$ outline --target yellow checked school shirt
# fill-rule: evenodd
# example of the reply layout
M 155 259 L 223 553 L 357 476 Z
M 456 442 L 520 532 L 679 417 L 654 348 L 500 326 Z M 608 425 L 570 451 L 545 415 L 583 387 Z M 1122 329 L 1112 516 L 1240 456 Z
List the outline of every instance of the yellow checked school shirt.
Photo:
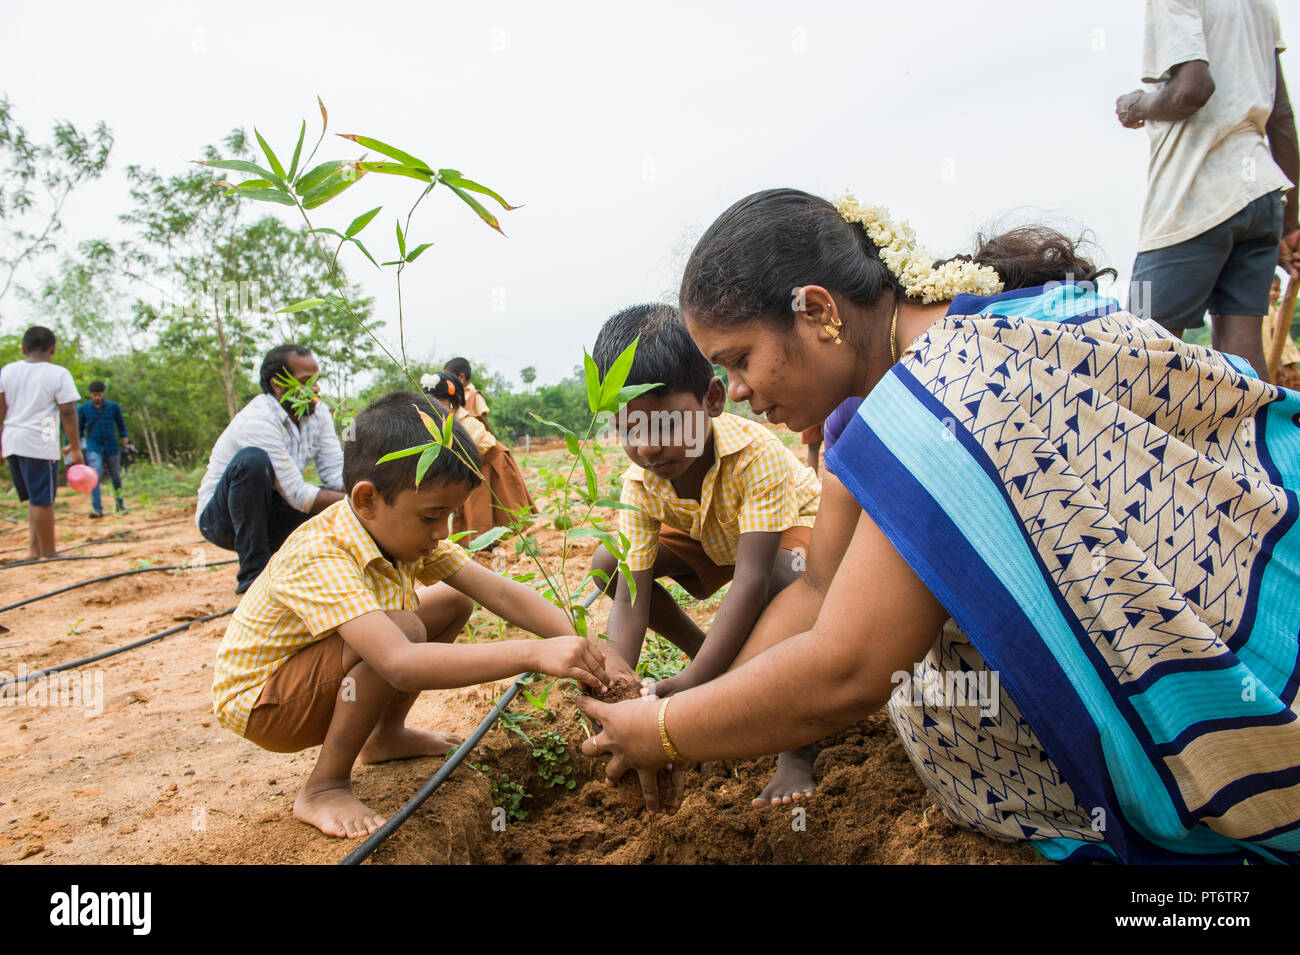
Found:
M 471 560 L 465 550 L 456 544 L 441 540 L 433 554 L 415 563 L 394 564 L 387 560 L 346 499 L 334 503 L 293 531 L 243 597 L 218 649 L 212 690 L 215 713 L 222 724 L 243 737 L 248 717 L 266 683 L 294 653 L 329 636 L 340 625 L 371 611 L 414 610 L 419 606 L 414 589 L 449 577 Z
M 754 532 L 781 532 L 795 526 L 813 526 L 821 494 L 820 480 L 771 432 L 762 425 L 725 412 L 712 420 L 715 460 L 704 478 L 699 501 L 679 498 L 670 482 L 634 464 L 625 471 L 620 500 L 641 510 L 619 510 L 621 531 L 630 541 L 627 562 L 632 571 L 651 569 L 656 559 L 661 522 L 678 529 L 701 542 L 705 554 L 719 566 L 735 565 L 739 535 Z

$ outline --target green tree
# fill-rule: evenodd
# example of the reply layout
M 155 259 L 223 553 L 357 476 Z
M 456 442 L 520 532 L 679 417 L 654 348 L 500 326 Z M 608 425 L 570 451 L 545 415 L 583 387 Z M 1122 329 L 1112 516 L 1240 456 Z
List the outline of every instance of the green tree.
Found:
M 13 287 L 19 267 L 32 262 L 55 247 L 54 237 L 62 227 L 62 212 L 67 199 L 78 186 L 99 177 L 106 168 L 113 143 L 113 134 L 101 121 L 88 136 L 66 120 L 55 123 L 50 143 L 35 143 L 14 118 L 12 106 L 7 97 L 0 96 L 0 165 L 3 169 L 0 189 L 0 302 Z M 37 196 L 37 185 L 45 193 Z

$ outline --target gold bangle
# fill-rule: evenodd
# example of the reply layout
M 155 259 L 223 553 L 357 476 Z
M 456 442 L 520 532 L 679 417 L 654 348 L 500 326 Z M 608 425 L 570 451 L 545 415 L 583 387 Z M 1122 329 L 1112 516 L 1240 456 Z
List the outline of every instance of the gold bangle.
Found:
M 658 727 L 662 745 L 670 761 L 684 763 L 684 759 L 672 744 L 667 732 L 665 722 L 666 710 L 673 697 L 668 697 L 663 702 L 660 708 L 658 718 Z

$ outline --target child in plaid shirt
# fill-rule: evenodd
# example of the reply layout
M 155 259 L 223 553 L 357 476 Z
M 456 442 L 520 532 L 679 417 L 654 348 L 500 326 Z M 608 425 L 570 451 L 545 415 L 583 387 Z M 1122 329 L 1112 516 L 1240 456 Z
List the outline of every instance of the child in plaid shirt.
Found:
M 689 335 L 676 309 L 661 305 L 637 305 L 608 319 L 598 336 L 593 357 L 603 376 L 634 339 L 638 342 L 627 386 L 660 382 L 660 386 L 630 401 L 618 418 L 620 442 L 633 464 L 623 476 L 619 529 L 629 541 L 626 562 L 635 585 L 635 603 L 626 582 L 617 576 L 617 560 L 603 545 L 597 549 L 591 568 L 605 574 L 615 598 L 607 630 L 614 649 L 630 664 L 637 662 L 647 628 L 653 629 L 692 657 L 689 667 L 670 679 L 646 684 L 646 691 L 662 697 L 703 683 L 724 673 L 732 664 L 767 603 L 802 573 L 820 498 L 820 481 L 770 430 L 760 424 L 725 412 L 725 387 Z M 670 577 L 698 599 L 706 599 L 731 582 L 707 637 L 655 578 Z M 807 747 L 807 785 L 799 791 L 811 791 L 811 761 L 816 749 Z
M 243 597 L 218 649 L 213 688 L 214 709 L 221 724 L 267 750 L 286 753 L 321 745 L 316 766 L 294 801 L 294 816 L 333 836 L 361 837 L 372 833 L 384 820 L 352 795 L 349 782 L 353 764 L 444 753 L 463 741 L 458 735 L 407 728 L 404 718 L 421 690 L 472 685 L 535 670 L 595 686 L 607 684 L 602 651 L 573 632 L 567 616 L 529 587 L 507 579 L 473 562 L 462 548 L 446 541 L 449 517 L 478 483 L 478 455 L 463 428 L 454 427 L 456 453 L 444 448 L 417 486 L 415 455 L 378 463 L 384 455 L 428 442 L 429 434 L 416 408 L 424 409 L 440 426 L 442 414 L 418 392 L 396 392 L 379 399 L 357 415 L 344 452 L 343 481 L 346 495 L 293 531 Z M 524 630 L 555 639 L 452 645 L 473 610 L 474 600 Z

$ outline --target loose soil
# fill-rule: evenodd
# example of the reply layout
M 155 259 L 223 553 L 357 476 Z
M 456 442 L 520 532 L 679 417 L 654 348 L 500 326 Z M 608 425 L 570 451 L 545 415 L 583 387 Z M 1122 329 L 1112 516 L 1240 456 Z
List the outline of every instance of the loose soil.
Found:
M 572 701 L 557 692 L 550 699 L 551 714 L 539 714 L 520 696 L 510 709 L 536 717 L 521 727 L 531 735 L 549 729 L 563 735 L 575 788 L 545 786 L 528 742 L 498 724 L 469 759 L 372 858 L 373 863 L 819 863 L 1037 863 L 1037 854 L 1022 844 L 1000 843 L 951 825 L 917 779 L 885 715 L 878 714 L 828 740 L 815 764 L 819 792 L 798 806 L 750 807 L 774 768 L 774 758 L 707 763 L 690 771 L 685 801 L 677 814 L 646 817 L 627 794 L 637 783 L 611 787 L 604 780 L 604 760 L 589 760 L 577 751 L 587 732 Z M 24 702 L 0 698 L 0 863 L 335 863 L 357 844 L 323 835 L 291 817 L 292 799 L 318 753 L 269 754 L 220 727 L 211 711 L 212 659 L 226 622 L 222 617 L 75 672 L 92 705 L 46 705 L 40 696 Z M 236 605 L 234 564 L 216 568 L 142 574 L 90 586 L 0 614 L 0 669 L 13 674 L 83 657 Z M 57 511 L 61 553 L 107 555 L 106 559 L 0 567 L 0 605 L 114 571 L 234 556 L 203 542 L 193 524 L 193 503 L 155 506 L 149 513 L 89 519 L 87 498 L 63 491 Z M 411 714 L 411 724 L 469 734 L 508 683 L 422 694 Z M 393 813 L 443 762 L 439 756 L 357 768 L 355 794 L 381 813 Z M 526 785 L 525 819 L 497 826 L 490 781 L 504 773 Z M 26 543 L 26 524 L 0 521 L 0 563 L 21 556 Z M 580 539 L 570 546 L 566 576 L 575 585 L 586 569 L 595 542 Z M 561 533 L 548 527 L 539 534 L 548 567 L 557 572 Z M 526 569 L 510 547 L 477 558 L 496 569 Z M 478 612 L 477 640 L 496 633 L 494 618 Z M 703 625 L 716 610 L 699 604 L 687 611 Z M 602 484 L 619 459 L 608 454 L 599 469 Z M 593 607 L 602 629 L 610 602 Z M 524 472 L 536 487 L 536 467 Z

